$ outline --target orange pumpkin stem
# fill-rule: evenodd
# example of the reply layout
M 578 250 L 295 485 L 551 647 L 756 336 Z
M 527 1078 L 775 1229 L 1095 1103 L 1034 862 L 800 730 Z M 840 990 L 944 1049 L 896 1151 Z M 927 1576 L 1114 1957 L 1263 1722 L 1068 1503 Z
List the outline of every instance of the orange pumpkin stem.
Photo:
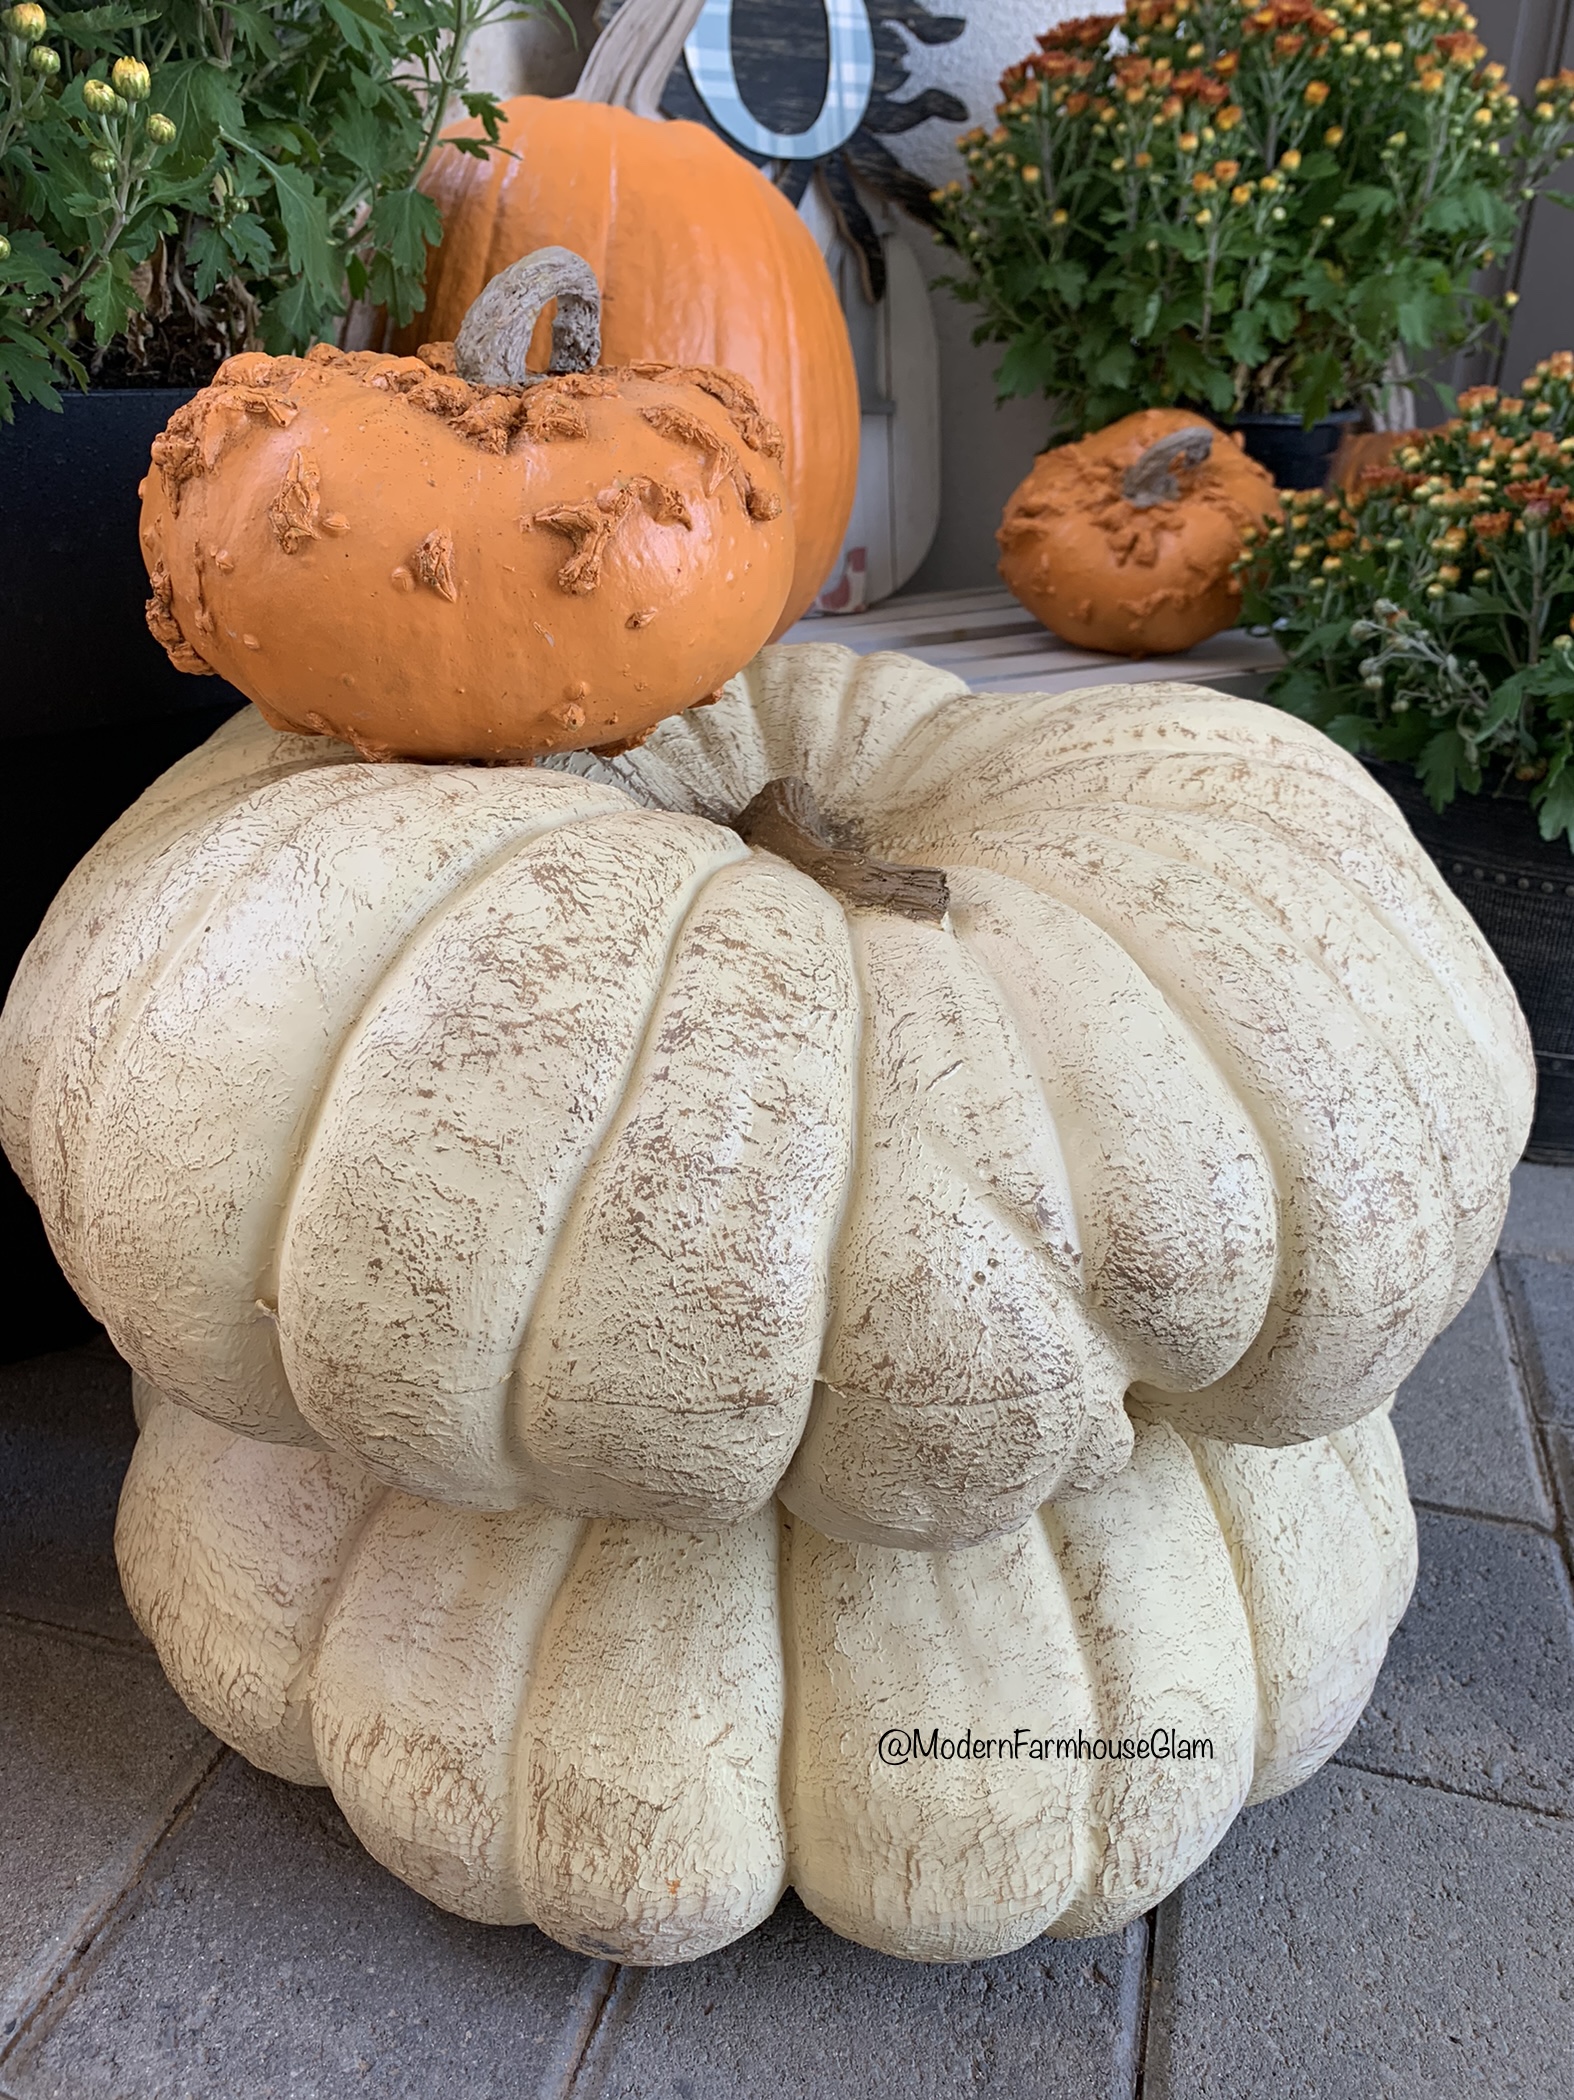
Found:
M 1123 476 L 1122 493 L 1135 508 L 1143 509 L 1178 500 L 1183 494 L 1176 471 L 1193 472 L 1211 456 L 1213 431 L 1198 425 L 1166 434 L 1147 447 Z
M 573 251 L 559 245 L 538 249 L 493 276 L 468 308 L 454 341 L 454 365 L 459 377 L 476 385 L 531 385 L 551 374 L 592 372 L 601 360 L 600 286 L 589 264 Z M 527 359 L 534 326 L 545 305 L 556 300 L 548 373 L 530 372 Z
M 733 823 L 744 841 L 788 861 L 849 905 L 885 909 L 912 919 L 940 924 L 949 908 L 948 879 L 941 869 L 887 863 L 874 859 L 858 845 L 833 839 L 808 783 L 800 777 L 785 775 L 766 784 Z

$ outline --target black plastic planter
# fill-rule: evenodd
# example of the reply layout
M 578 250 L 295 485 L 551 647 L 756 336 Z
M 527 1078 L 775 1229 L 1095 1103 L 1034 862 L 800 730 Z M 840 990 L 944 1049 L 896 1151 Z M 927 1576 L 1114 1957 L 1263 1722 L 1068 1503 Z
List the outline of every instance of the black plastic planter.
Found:
M 1529 1021 L 1538 1067 L 1538 1104 L 1526 1159 L 1551 1164 L 1574 1164 L 1574 857 L 1565 841 L 1542 842 L 1527 801 L 1521 796 L 1459 796 L 1441 815 L 1430 808 L 1414 772 L 1407 766 L 1373 763 L 1368 768 L 1393 797 L 1449 885 L 1471 913 L 1504 966 Z
M 6 679 L 0 689 L 0 736 L 125 727 L 138 720 L 244 705 L 243 697 L 221 681 L 178 673 L 146 629 L 143 612 L 149 589 L 138 540 L 139 482 L 148 471 L 151 441 L 193 389 L 151 388 L 64 394 L 61 414 L 23 404 L 11 428 L 0 427 L 0 543 L 4 558 Z
M 1247 454 L 1266 470 L 1280 489 L 1318 488 L 1325 484 L 1334 454 L 1346 432 L 1358 427 L 1364 415 L 1360 408 L 1336 412 L 1305 429 L 1299 416 L 1291 414 L 1243 414 L 1233 419 L 1229 427 L 1240 434 Z
M 54 892 L 93 842 L 158 774 L 246 702 L 222 680 L 178 674 L 145 628 L 147 585 L 138 543 L 138 482 L 148 469 L 151 440 L 191 389 L 141 389 L 67 396 L 61 415 L 22 405 L 12 426 L 0 428 L 0 562 L 4 675 L 0 680 L 0 987 L 6 987 Z M 0 1296 L 0 1361 L 64 1346 L 90 1333 L 93 1325 L 56 1267 L 32 1204 L 0 1160 L 0 1250 L 6 1281 Z

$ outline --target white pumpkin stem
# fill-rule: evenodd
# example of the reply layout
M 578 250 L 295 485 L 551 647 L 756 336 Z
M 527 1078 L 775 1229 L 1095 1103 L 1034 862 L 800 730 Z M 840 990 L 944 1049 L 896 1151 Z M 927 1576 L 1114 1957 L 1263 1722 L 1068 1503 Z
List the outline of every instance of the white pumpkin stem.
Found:
M 1145 508 L 1176 500 L 1183 494 L 1175 470 L 1193 471 L 1210 457 L 1214 432 L 1203 426 L 1191 426 L 1164 436 L 1145 449 L 1123 476 L 1123 496 L 1137 508 Z
M 831 836 L 809 784 L 800 777 L 788 776 L 769 781 L 735 820 L 733 827 L 746 842 L 789 861 L 849 905 L 885 909 L 913 919 L 941 924 L 949 907 L 948 880 L 944 870 L 879 862 L 861 849 L 838 844 Z
M 589 264 L 581 256 L 559 245 L 538 249 L 495 275 L 467 309 L 454 344 L 455 369 L 459 377 L 479 385 L 529 385 L 551 374 L 592 371 L 600 361 L 600 287 Z M 548 374 L 531 372 L 526 363 L 535 324 L 545 305 L 557 301 Z

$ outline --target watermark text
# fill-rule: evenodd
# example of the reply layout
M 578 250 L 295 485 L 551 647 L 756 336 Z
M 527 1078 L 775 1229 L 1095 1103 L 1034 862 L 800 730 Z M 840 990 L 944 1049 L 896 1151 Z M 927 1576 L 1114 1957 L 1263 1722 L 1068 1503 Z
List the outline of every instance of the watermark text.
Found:
M 889 1766 L 919 1762 L 1119 1762 L 1212 1759 L 1215 1753 L 1212 1738 L 1186 1736 L 1161 1725 L 1141 1735 L 1115 1737 L 1089 1736 L 1080 1731 L 1071 1736 L 1050 1736 L 1023 1725 L 1008 1735 L 977 1735 L 968 1727 L 959 1734 L 947 1734 L 937 1726 L 926 1731 L 920 1727 L 892 1727 L 883 1732 L 877 1744 L 879 1760 Z

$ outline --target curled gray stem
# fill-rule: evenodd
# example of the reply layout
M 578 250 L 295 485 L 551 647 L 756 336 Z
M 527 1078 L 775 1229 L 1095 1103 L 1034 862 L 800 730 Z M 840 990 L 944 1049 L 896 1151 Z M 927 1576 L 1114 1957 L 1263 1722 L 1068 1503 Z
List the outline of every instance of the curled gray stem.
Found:
M 1122 488 L 1123 496 L 1139 509 L 1177 500 L 1182 493 L 1175 470 L 1193 471 L 1210 457 L 1214 432 L 1205 426 L 1191 426 L 1166 435 L 1148 447 L 1125 473 Z
M 462 379 L 483 385 L 528 385 L 548 375 L 527 370 L 526 361 L 535 324 L 547 302 L 556 300 L 549 374 L 594 370 L 600 359 L 600 285 L 586 260 L 560 245 L 534 250 L 493 277 L 467 310 L 454 343 L 455 369 Z

